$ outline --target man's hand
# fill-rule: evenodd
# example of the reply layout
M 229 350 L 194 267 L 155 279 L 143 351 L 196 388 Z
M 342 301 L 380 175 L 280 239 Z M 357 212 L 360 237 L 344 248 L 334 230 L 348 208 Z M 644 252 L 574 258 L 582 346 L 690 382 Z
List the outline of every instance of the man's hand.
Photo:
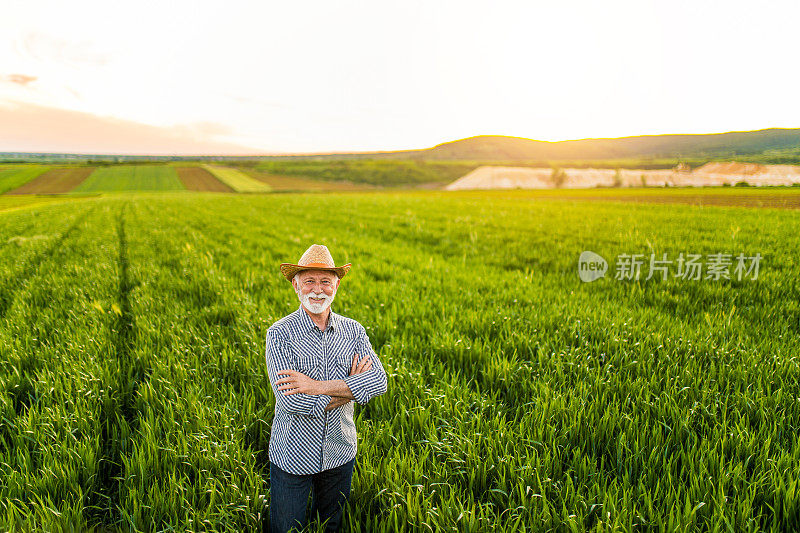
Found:
M 359 374 L 368 371 L 372 366 L 372 362 L 369 357 L 369 355 L 365 356 L 360 362 L 358 360 L 359 354 L 355 352 L 351 366 L 351 371 L 349 375 Z
M 360 361 L 358 359 L 359 354 L 354 354 L 354 355 L 351 367 L 350 375 L 358 374 L 370 370 L 372 366 L 372 362 L 368 355 L 366 356 Z M 329 411 L 335 409 L 349 403 L 352 399 L 336 396 L 332 396 L 331 400 L 324 410 Z
M 278 390 L 282 390 L 285 396 L 298 393 L 303 393 L 315 395 L 321 395 L 320 382 L 309 377 L 296 370 L 287 369 L 278 371 L 277 375 L 288 375 L 275 381 Z

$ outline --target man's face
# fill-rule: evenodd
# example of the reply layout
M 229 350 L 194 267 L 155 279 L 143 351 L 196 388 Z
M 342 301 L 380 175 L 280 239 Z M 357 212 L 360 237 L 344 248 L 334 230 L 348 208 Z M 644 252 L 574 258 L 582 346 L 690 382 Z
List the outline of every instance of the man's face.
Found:
M 292 281 L 293 286 L 302 305 L 310 312 L 314 314 L 322 313 L 330 306 L 334 299 L 340 281 L 334 273 L 322 270 L 306 270 L 299 273 Z

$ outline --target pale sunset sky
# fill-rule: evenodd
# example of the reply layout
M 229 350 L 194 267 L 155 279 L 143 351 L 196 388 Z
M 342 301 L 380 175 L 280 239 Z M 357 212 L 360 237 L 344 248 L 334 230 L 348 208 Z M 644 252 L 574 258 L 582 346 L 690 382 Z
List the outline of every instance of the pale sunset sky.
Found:
M 205 2 L 199 0 L 146 2 L 12 0 L 4 2 L 0 26 L 0 151 L 142 154 L 239 154 L 393 150 L 421 148 L 478 134 L 510 135 L 550 141 L 570 139 L 670 133 L 709 133 L 779 127 L 800 127 L 800 71 L 797 67 L 799 2 L 595 0 L 548 2 L 405 1 Z

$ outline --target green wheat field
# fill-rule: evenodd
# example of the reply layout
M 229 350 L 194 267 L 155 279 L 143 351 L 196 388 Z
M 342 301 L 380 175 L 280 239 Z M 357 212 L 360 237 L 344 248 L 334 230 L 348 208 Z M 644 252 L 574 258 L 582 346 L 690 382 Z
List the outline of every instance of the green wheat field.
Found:
M 265 334 L 271 323 L 298 308 L 298 299 L 278 269 L 279 263 L 296 261 L 311 243 L 327 244 L 337 263 L 353 262 L 332 309 L 364 324 L 389 376 L 388 393 L 356 408 L 359 446 L 345 531 L 791 531 L 800 529 L 800 297 L 798 262 L 800 227 L 796 210 L 637 203 L 526 192 L 377 191 L 322 194 L 214 194 L 185 191 L 80 197 L 4 198 L 0 231 L 0 531 L 262 531 L 270 501 L 268 445 L 274 402 L 265 365 Z M 589 249 L 611 261 L 620 254 L 761 254 L 758 278 L 614 280 L 613 265 L 605 278 L 585 284 L 578 277 L 578 255 Z M 83 191 L 182 188 L 175 176 L 150 169 L 116 185 L 101 168 L 81 186 Z M 4 189 L 16 188 L 39 169 L 24 177 L 8 174 Z

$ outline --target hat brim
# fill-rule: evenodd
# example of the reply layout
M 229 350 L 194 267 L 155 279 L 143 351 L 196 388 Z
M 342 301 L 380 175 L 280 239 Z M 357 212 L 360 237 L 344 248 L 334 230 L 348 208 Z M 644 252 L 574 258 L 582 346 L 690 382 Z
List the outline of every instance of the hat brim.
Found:
M 323 270 L 335 272 L 340 279 L 344 277 L 349 271 L 352 265 L 350 263 L 337 267 L 306 266 L 288 263 L 282 263 L 280 266 L 280 271 L 288 281 L 291 281 L 297 273 L 303 270 Z

